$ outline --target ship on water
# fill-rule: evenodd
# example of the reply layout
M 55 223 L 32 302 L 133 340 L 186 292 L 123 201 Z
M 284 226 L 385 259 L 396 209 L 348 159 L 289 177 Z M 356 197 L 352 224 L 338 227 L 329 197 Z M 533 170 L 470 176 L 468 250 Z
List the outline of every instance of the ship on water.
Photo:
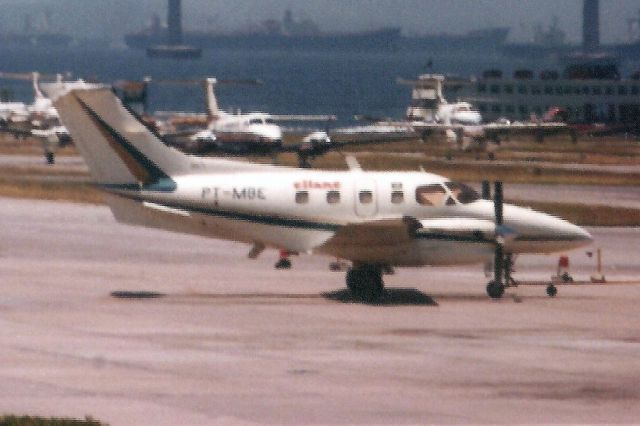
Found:
M 540 57 L 552 57 L 559 58 L 574 54 L 580 51 L 588 53 L 598 52 L 605 53 L 624 59 L 640 59 L 640 11 L 637 17 L 627 19 L 629 34 L 628 41 L 624 42 L 605 44 L 600 44 L 599 17 L 599 0 L 584 0 L 583 7 L 583 37 L 582 44 L 574 43 L 567 41 L 566 34 L 559 26 L 557 17 L 553 18 L 551 25 L 546 29 L 539 25 L 534 26 L 534 36 L 532 42 L 514 43 L 505 43 L 499 51 L 509 57 L 525 58 Z
M 321 31 L 316 24 L 309 20 L 294 20 L 291 11 L 286 11 L 283 21 L 271 20 L 264 21 L 251 30 L 226 33 L 201 31 L 183 31 L 182 39 L 185 44 L 204 49 L 218 48 L 225 49 L 249 49 L 253 50 L 278 49 L 313 50 L 349 50 L 353 51 L 370 50 L 394 51 L 400 46 L 400 28 L 394 27 L 387 27 L 369 31 L 337 33 Z M 168 37 L 168 30 L 160 22 L 159 18 L 155 17 L 151 26 L 141 32 L 125 35 L 125 43 L 132 48 L 147 49 L 151 46 L 162 44 Z
M 403 35 L 400 27 L 384 27 L 372 30 L 353 32 L 326 32 L 310 19 L 295 20 L 291 11 L 287 10 L 282 20 L 269 19 L 248 30 L 231 32 L 183 31 L 182 40 L 184 44 L 203 49 L 217 48 L 222 49 L 265 50 L 303 50 L 364 51 L 389 51 L 406 50 L 433 54 L 453 51 L 460 52 L 493 52 L 500 48 L 506 39 L 509 29 L 503 27 L 475 30 L 462 34 L 439 33 L 441 34 Z M 165 42 L 171 32 L 155 16 L 150 27 L 139 32 L 125 35 L 125 43 L 132 48 L 145 49 Z
M 401 44 L 403 50 L 420 51 L 428 53 L 448 53 L 452 52 L 465 53 L 471 52 L 480 53 L 491 53 L 499 50 L 505 42 L 510 30 L 508 27 L 497 27 L 474 30 L 461 34 L 446 33 L 403 36 Z
M 52 48 L 67 47 L 72 43 L 73 39 L 70 35 L 53 29 L 53 24 L 54 20 L 50 10 L 46 10 L 36 24 L 31 15 L 25 15 L 22 31 L 0 31 L 0 48 L 5 49 L 10 49 L 14 48 L 23 49 L 33 47 Z

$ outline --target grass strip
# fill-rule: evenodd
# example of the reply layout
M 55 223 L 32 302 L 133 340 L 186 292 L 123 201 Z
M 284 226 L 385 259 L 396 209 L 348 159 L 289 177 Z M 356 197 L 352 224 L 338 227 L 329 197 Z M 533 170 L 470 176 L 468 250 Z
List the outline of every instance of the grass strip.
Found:
M 96 188 L 91 184 L 87 183 L 54 182 L 40 181 L 9 180 L 0 178 L 0 196 L 16 198 L 36 199 L 54 201 L 64 201 L 80 203 L 99 204 L 104 203 L 101 191 Z
M 545 202 L 537 201 L 525 201 L 519 200 L 507 202 L 524 207 L 529 207 L 535 210 L 548 213 L 564 219 L 581 226 L 622 227 L 635 227 L 640 226 L 640 209 L 617 207 L 602 205 L 591 205 L 575 203 Z

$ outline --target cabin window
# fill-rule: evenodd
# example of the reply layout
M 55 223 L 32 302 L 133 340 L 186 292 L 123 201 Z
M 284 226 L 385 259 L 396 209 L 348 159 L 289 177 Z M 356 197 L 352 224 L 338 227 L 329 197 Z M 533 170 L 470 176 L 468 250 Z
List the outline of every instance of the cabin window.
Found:
M 263 121 L 267 124 L 275 124 L 275 120 L 272 118 L 267 118 Z
M 592 87 L 592 94 L 595 95 L 601 95 L 602 92 L 601 87 L 597 86 L 593 86 L 595 87 Z
M 533 94 L 540 94 L 541 92 L 540 87 L 536 85 L 534 85 L 533 87 L 532 85 L 531 92 Z
M 373 192 L 371 191 L 365 190 L 359 192 L 359 202 L 362 204 L 371 204 L 373 201 Z
M 309 199 L 309 192 L 307 191 L 297 191 L 295 197 L 295 202 L 298 204 L 304 204 L 308 203 Z
M 618 86 L 618 94 L 621 95 L 626 95 L 627 93 L 627 87 L 625 86 Z
M 443 205 L 447 194 L 445 190 L 441 185 L 437 184 L 431 184 L 429 185 L 420 186 L 416 188 L 416 200 L 419 204 L 423 205 L 432 206 L 439 206 Z
M 452 195 L 456 200 L 462 204 L 468 204 L 478 200 L 482 197 L 472 188 L 465 184 L 456 182 L 446 182 L 445 184 L 450 191 Z
M 396 204 L 400 204 L 404 202 L 404 195 L 403 191 L 392 191 L 391 196 L 391 203 Z
M 513 92 L 513 86 L 511 85 L 505 85 L 504 89 L 506 94 L 512 94 Z
M 509 114 L 513 114 L 515 110 L 515 107 L 512 105 L 507 105 L 505 108 L 505 112 Z
M 545 86 L 544 91 L 545 94 L 553 94 L 553 87 L 551 86 Z
M 631 94 L 636 95 L 639 93 L 639 89 L 638 86 L 632 86 L 631 89 Z
M 561 86 L 556 86 L 555 89 L 555 93 L 558 95 L 562 95 L 563 93 L 563 87 Z
M 585 86 L 582 89 L 582 94 L 587 95 L 589 94 L 589 87 Z
M 263 124 L 263 123 L 262 119 L 256 118 L 249 120 L 249 124 Z
M 479 93 L 485 93 L 487 88 L 486 84 L 479 84 L 477 89 Z
M 326 197 L 327 203 L 330 204 L 336 204 L 340 202 L 340 192 L 338 191 L 328 191 Z
M 606 87 L 605 91 L 606 95 L 612 95 L 613 93 L 613 88 L 609 86 L 607 87 Z
M 524 85 L 519 85 L 518 88 L 518 93 L 521 94 L 526 94 L 527 92 L 527 87 Z
M 500 87 L 501 86 L 493 84 L 495 85 L 491 85 L 490 89 L 491 93 L 497 94 L 500 93 Z

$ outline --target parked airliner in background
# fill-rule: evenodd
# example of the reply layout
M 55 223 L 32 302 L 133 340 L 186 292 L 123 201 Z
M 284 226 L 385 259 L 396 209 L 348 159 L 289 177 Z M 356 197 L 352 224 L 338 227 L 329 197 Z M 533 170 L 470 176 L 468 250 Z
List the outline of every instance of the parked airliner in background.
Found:
M 26 73 L 12 73 L 0 72 L 0 78 L 23 80 L 31 79 L 34 96 L 34 102 L 28 105 L 20 102 L 0 103 L 0 131 L 12 134 L 17 137 L 32 136 L 39 139 L 42 143 L 45 158 L 49 164 L 53 164 L 55 160 L 55 153 L 57 149 L 70 143 L 71 139 L 67 130 L 64 126 L 60 125 L 58 112 L 53 105 L 51 100 L 43 94 L 40 88 L 40 80 L 42 76 L 38 72 Z M 63 78 L 62 73 L 55 76 L 43 76 L 49 79 L 54 78 L 59 84 L 63 84 Z M 68 82 L 64 84 L 73 84 L 84 83 L 81 79 L 74 82 Z
M 198 84 L 203 85 L 206 113 L 162 112 L 154 114 L 157 118 L 154 124 L 167 143 L 177 147 L 186 152 L 193 153 L 205 153 L 213 151 L 231 153 L 262 154 L 270 154 L 282 147 L 283 132 L 279 122 L 294 121 L 333 121 L 337 118 L 332 115 L 276 115 L 262 112 L 232 113 L 221 110 L 215 94 L 215 87 L 221 84 L 229 84 L 256 85 L 262 82 L 258 80 L 221 80 L 211 77 L 200 79 L 176 80 L 156 80 L 147 76 L 143 82 L 126 82 L 129 83 L 148 84 L 153 82 L 159 84 Z
M 117 220 L 126 223 L 253 244 L 250 254 L 253 258 L 267 247 L 302 253 L 315 253 L 352 261 L 345 283 L 351 291 L 366 300 L 375 301 L 383 295 L 383 269 L 390 267 L 415 267 L 427 265 L 460 265 L 495 260 L 495 277 L 487 286 L 488 295 L 501 298 L 506 285 L 503 266 L 513 253 L 549 253 L 577 248 L 590 243 L 591 235 L 580 227 L 546 214 L 510 205 L 502 206 L 501 187 L 497 187 L 496 202 L 481 199 L 473 189 L 440 176 L 423 172 L 365 172 L 353 163 L 350 171 L 328 171 L 292 168 L 215 158 L 189 156 L 163 144 L 160 139 L 125 108 L 109 87 L 90 85 L 81 90 L 67 90 L 61 85 L 52 84 L 47 89 L 87 164 L 93 179 L 107 194 L 106 199 Z

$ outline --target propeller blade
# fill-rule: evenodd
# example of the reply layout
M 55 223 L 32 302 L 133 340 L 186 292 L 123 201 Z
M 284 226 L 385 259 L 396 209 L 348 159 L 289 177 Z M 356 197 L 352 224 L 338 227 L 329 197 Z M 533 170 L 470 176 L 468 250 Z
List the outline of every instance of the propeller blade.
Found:
M 494 258 L 494 282 L 502 285 L 503 281 L 504 257 L 504 236 L 502 235 L 503 229 L 502 230 L 503 220 L 503 191 L 502 182 L 496 181 L 494 184 L 494 201 L 495 223 L 496 228 L 495 233 L 495 242 L 496 240 Z
M 490 182 L 486 180 L 482 180 L 482 199 L 486 200 L 490 200 L 491 198 L 491 191 Z
M 502 182 L 496 181 L 494 184 L 494 198 L 495 220 L 496 226 L 499 227 L 503 224 L 503 189 Z

